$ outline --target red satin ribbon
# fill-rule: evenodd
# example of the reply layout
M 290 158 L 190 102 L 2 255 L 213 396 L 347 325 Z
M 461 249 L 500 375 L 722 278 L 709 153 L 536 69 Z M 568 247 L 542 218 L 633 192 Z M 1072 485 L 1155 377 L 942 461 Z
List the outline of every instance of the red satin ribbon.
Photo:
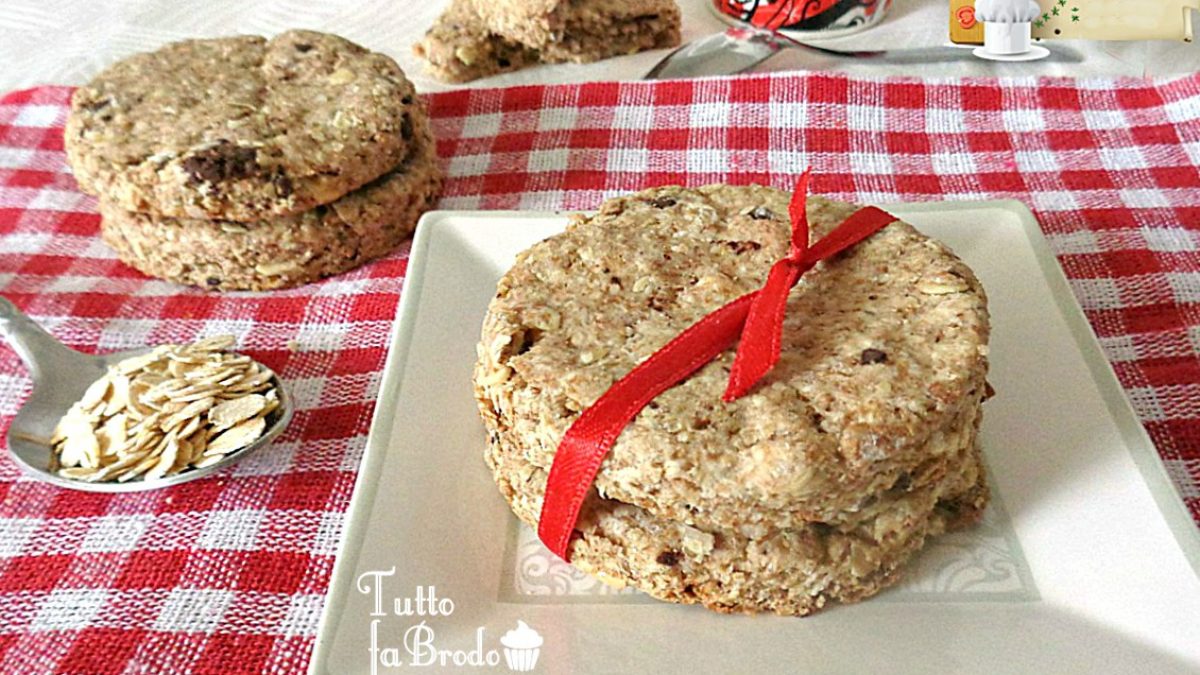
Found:
M 773 265 L 762 288 L 738 298 L 696 322 L 614 384 L 572 424 L 559 445 L 548 478 L 538 531 L 540 539 L 551 551 L 566 560 L 568 545 L 584 500 L 595 479 L 602 462 L 622 431 L 648 403 L 666 390 L 678 384 L 740 340 L 723 401 L 730 402 L 744 395 L 776 364 L 780 356 L 782 327 L 789 292 L 803 274 L 820 262 L 848 249 L 898 218 L 874 207 L 862 208 L 812 246 L 808 245 L 809 230 L 805 209 L 810 172 L 805 172 L 798 182 L 788 210 L 792 223 L 792 239 L 789 255 Z

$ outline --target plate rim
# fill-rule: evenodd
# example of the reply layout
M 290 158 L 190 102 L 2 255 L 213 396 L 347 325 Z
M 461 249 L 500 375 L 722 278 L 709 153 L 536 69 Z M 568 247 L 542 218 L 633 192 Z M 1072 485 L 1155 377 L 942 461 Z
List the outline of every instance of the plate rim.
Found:
M 350 586 L 349 572 L 353 571 L 365 539 L 363 535 L 379 485 L 379 469 L 387 452 L 385 436 L 394 422 L 395 402 L 400 396 L 425 281 L 428 252 L 434 237 L 454 219 L 523 220 L 565 219 L 568 215 L 587 211 L 435 210 L 421 216 L 410 252 L 400 302 L 387 341 L 389 349 L 381 375 L 381 386 L 342 530 L 309 665 L 309 674 L 330 672 L 321 668 L 328 658 L 337 616 L 342 615 Z M 1165 464 L 1135 412 L 1080 305 L 1039 224 L 1029 207 L 1018 199 L 872 204 L 901 216 L 913 213 L 1002 209 L 1017 217 L 1028 239 L 1057 308 L 1068 327 L 1126 447 L 1174 539 L 1195 574 L 1200 579 L 1200 531 L 1169 476 Z

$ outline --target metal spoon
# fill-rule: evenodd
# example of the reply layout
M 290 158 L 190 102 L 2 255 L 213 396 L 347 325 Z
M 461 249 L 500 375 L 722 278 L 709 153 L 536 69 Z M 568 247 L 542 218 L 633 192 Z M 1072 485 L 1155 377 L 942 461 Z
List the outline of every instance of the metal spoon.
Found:
M 14 460 L 30 477 L 63 487 L 93 492 L 116 493 L 156 489 L 189 481 L 208 475 L 246 456 L 269 443 L 285 429 L 293 414 L 293 404 L 278 377 L 273 375 L 273 381 L 279 394 L 280 404 L 276 421 L 251 445 L 227 455 L 220 462 L 201 468 L 189 468 L 173 475 L 147 481 L 139 478 L 125 482 L 90 482 L 63 477 L 49 470 L 52 449 L 49 441 L 59 421 L 92 383 L 104 375 L 108 367 L 130 357 L 148 353 L 149 348 L 95 356 L 84 354 L 64 346 L 6 299 L 0 296 L 0 335 L 6 339 L 29 369 L 33 385 L 32 394 L 15 416 L 7 433 L 7 447 Z
M 786 48 L 794 48 L 842 58 L 873 58 L 885 55 L 887 51 L 846 51 L 829 49 L 801 42 L 776 32 L 751 26 L 733 26 L 722 32 L 703 37 L 681 46 L 666 56 L 648 72 L 644 79 L 672 79 L 716 75 L 730 75 L 740 73 L 755 67 Z
M 644 79 L 673 79 L 736 74 L 752 69 L 785 49 L 793 49 L 839 59 L 891 65 L 924 65 L 938 63 L 972 62 L 976 59 L 969 51 L 938 46 L 885 50 L 844 50 L 827 48 L 799 41 L 784 34 L 748 25 L 737 25 L 722 32 L 699 38 L 678 48 L 666 56 L 645 75 Z M 1067 50 L 1057 50 L 1051 60 L 1062 63 L 1074 63 L 1082 60 L 1080 56 Z

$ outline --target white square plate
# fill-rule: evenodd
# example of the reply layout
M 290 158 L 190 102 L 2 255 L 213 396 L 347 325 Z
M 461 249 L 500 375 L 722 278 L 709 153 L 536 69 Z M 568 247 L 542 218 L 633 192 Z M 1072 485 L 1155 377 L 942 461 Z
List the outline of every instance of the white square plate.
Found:
M 508 670 L 502 635 L 523 621 L 542 635 L 537 672 L 606 673 L 851 672 L 1200 673 L 1200 536 L 1130 408 L 1031 213 L 1016 201 L 889 206 L 894 213 L 949 245 L 976 270 L 989 293 L 993 318 L 991 380 L 999 394 L 987 403 L 982 438 L 996 501 L 981 527 L 935 540 L 909 570 L 904 583 L 867 602 L 830 608 L 808 619 L 719 615 L 697 607 L 675 606 L 596 584 L 549 554 L 509 512 L 481 459 L 485 441 L 469 382 L 481 320 L 498 280 L 520 250 L 563 229 L 567 217 L 556 214 L 444 212 L 427 214 L 418 231 L 371 434 L 359 476 L 317 641 L 312 673 Z

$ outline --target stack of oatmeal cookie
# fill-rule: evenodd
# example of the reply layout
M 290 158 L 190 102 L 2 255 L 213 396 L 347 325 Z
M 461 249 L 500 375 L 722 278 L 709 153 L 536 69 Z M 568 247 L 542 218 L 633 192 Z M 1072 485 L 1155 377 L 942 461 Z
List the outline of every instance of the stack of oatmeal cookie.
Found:
M 446 82 L 463 82 L 519 69 L 537 63 L 583 63 L 653 49 L 677 46 L 680 40 L 681 14 L 675 0 L 451 0 L 450 5 L 413 51 L 427 61 L 431 75 Z
M 986 385 L 989 323 L 985 293 L 972 271 L 945 246 L 896 221 L 857 246 L 809 271 L 789 295 L 779 363 L 749 394 L 728 404 L 722 401 L 734 355 L 728 351 L 649 403 L 620 434 L 589 492 L 568 548 L 571 563 L 611 584 L 636 587 L 662 600 L 704 604 L 714 610 L 805 615 L 832 601 L 854 602 L 890 585 L 929 537 L 976 521 L 989 497 L 977 440 Z M 519 518 L 536 527 L 558 445 L 571 424 L 614 383 L 706 314 L 761 286 L 771 266 L 789 250 L 788 193 L 764 187 L 709 186 L 696 189 L 659 188 L 608 201 L 591 217 L 577 218 L 566 232 L 529 248 L 502 279 L 484 321 L 473 384 L 490 442 L 485 457 L 505 498 Z M 851 215 L 857 207 L 812 197 L 807 207 L 814 241 Z
M 136 55 L 113 65 L 75 93 L 64 139 L 69 160 L 82 190 L 99 197 L 103 237 L 125 262 L 152 276 L 216 290 L 284 288 L 343 272 L 389 252 L 411 234 L 420 215 L 437 201 L 442 179 L 425 109 L 395 61 L 336 36 L 308 31 L 290 31 L 269 40 L 251 36 L 177 42 L 152 53 Z

